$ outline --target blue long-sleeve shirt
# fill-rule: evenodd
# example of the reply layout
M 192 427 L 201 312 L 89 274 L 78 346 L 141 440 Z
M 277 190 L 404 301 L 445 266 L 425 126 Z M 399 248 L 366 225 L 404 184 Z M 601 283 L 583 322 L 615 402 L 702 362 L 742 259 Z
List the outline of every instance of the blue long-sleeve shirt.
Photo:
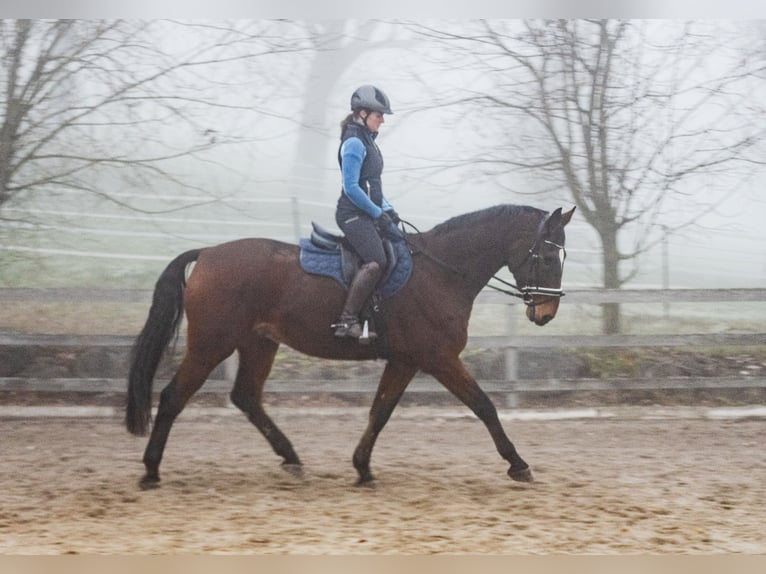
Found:
M 359 185 L 361 169 L 367 152 L 364 143 L 357 137 L 350 137 L 342 143 L 340 150 L 342 173 L 343 192 L 354 205 L 375 219 L 379 218 L 383 211 L 388 211 L 394 209 L 383 195 L 381 198 L 381 206 L 376 205 L 370 198 L 367 191 Z

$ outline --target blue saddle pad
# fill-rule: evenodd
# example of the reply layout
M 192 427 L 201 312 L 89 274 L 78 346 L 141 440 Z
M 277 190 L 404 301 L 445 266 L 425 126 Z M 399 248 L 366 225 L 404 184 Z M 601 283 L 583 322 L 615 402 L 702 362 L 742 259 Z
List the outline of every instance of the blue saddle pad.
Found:
M 299 243 L 300 247 L 300 264 L 302 269 L 308 273 L 331 277 L 337 281 L 343 288 L 348 289 L 348 285 L 344 280 L 340 250 L 332 250 L 323 249 L 315 245 L 307 238 L 302 238 Z M 398 259 L 395 267 L 385 282 L 376 289 L 376 294 L 385 300 L 397 293 L 409 280 L 413 266 L 412 256 L 405 239 L 399 239 L 391 241 Z

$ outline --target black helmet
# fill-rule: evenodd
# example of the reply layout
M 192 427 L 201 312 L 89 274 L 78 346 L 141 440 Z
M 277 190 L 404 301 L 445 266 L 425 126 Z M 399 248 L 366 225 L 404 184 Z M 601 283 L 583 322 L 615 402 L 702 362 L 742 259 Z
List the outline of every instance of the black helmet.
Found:
M 363 85 L 356 89 L 351 96 L 350 105 L 352 111 L 362 108 L 386 114 L 394 114 L 391 110 L 389 100 L 383 91 L 372 85 Z

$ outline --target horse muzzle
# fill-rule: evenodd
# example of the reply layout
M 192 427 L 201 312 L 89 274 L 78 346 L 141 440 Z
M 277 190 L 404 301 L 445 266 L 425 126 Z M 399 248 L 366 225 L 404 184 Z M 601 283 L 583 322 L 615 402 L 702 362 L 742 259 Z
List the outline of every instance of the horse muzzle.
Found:
M 552 320 L 556 315 L 560 301 L 560 296 L 540 296 L 532 295 L 527 302 L 526 314 L 529 320 L 539 326 L 543 326 Z

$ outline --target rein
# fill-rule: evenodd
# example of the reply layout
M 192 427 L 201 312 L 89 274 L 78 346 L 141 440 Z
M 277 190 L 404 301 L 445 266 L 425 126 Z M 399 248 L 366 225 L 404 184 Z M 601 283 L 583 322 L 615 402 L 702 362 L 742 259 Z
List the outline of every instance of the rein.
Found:
M 520 287 L 499 277 L 495 274 L 489 280 L 495 280 L 512 289 L 513 291 L 487 283 L 487 287 L 501 293 L 522 299 L 527 306 L 535 306 L 536 304 L 532 298 L 533 295 L 541 295 L 549 297 L 562 297 L 566 294 L 559 288 L 551 288 L 536 286 L 528 286 Z M 412 254 L 421 254 L 438 265 L 462 278 L 466 278 L 467 274 L 454 266 L 434 256 L 423 249 L 415 247 L 409 240 L 404 225 L 408 226 L 420 234 L 420 230 L 410 222 L 400 219 L 405 240 Z M 537 236 L 533 244 L 520 266 L 524 264 L 530 257 L 534 260 L 532 269 L 535 269 L 540 256 L 537 252 L 539 248 L 539 236 Z M 565 260 L 566 254 L 565 247 L 545 239 L 544 244 L 552 245 L 563 251 Z M 539 235 L 542 226 L 543 220 L 538 231 Z
M 402 225 L 402 233 L 404 234 L 404 238 L 412 254 L 422 254 L 428 259 L 445 269 L 457 275 L 461 278 L 467 278 L 467 274 L 459 269 L 422 249 L 415 246 L 410 242 L 405 229 L 404 230 L 405 225 L 413 229 L 417 234 L 423 234 L 415 225 L 408 221 L 399 219 Z

